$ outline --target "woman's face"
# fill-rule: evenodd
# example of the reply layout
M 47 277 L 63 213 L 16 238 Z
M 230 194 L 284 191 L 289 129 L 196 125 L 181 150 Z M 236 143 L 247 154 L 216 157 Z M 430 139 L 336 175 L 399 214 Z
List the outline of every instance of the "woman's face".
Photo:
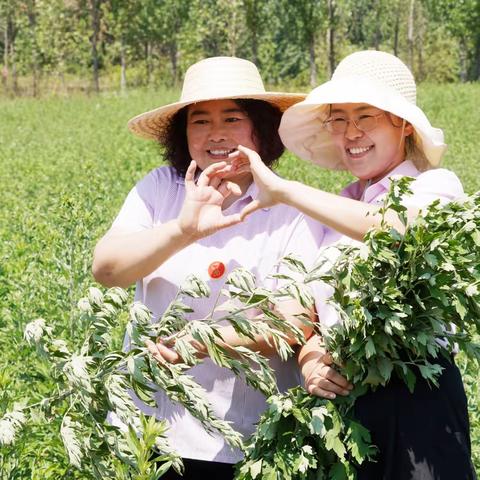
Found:
M 240 107 L 232 100 L 212 100 L 189 105 L 187 113 L 187 141 L 190 154 L 192 158 L 202 170 L 217 162 L 227 160 L 229 154 L 235 151 L 239 144 L 247 147 L 258 152 L 257 146 L 253 138 L 254 134 L 252 121 Z
M 346 167 L 354 176 L 364 181 L 370 180 L 375 182 L 382 178 L 405 159 L 405 138 L 414 131 L 410 124 L 405 123 L 399 118 L 370 105 L 361 103 L 347 103 L 343 104 L 332 104 L 329 121 L 337 124 L 343 124 L 342 119 L 347 121 L 345 133 L 331 133 L 335 145 L 340 149 L 343 161 Z M 356 126 L 353 121 L 360 124 L 360 128 L 365 123 L 369 128 L 373 124 L 374 128 L 363 131 Z M 367 117 L 377 117 L 372 119 Z

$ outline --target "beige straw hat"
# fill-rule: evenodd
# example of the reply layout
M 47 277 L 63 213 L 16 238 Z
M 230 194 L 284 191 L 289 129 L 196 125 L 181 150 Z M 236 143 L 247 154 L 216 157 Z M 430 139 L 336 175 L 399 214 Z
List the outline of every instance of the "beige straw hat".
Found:
M 304 99 L 307 95 L 294 93 L 266 92 L 257 67 L 250 61 L 234 57 L 212 57 L 200 61 L 189 67 L 185 75 L 181 96 L 179 101 L 136 116 L 128 122 L 128 126 L 131 131 L 141 137 L 151 139 L 162 139 L 164 131 L 173 115 L 182 108 L 191 104 L 209 100 L 230 99 L 256 99 L 265 101 L 278 107 L 282 112 L 292 105 Z
M 328 105 L 335 103 L 366 103 L 388 112 L 392 113 L 412 124 L 415 130 L 415 140 L 431 166 L 437 166 L 446 149 L 442 130 L 433 127 L 423 112 L 416 104 L 416 87 L 414 77 L 406 65 L 394 55 L 379 51 L 360 51 L 347 56 L 338 66 L 332 76 L 331 80 L 314 89 L 305 100 L 289 108 L 283 115 L 279 131 L 281 139 L 287 148 L 302 158 L 331 169 L 344 169 L 340 153 L 331 140 L 331 134 L 325 129 L 324 124 L 328 114 Z

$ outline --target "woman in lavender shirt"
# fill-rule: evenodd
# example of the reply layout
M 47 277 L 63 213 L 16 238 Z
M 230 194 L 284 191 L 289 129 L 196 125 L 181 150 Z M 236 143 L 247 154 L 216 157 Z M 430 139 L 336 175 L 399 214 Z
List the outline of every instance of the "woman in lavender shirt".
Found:
M 200 276 L 209 284 L 211 295 L 209 299 L 191 299 L 192 319 L 203 318 L 211 311 L 228 275 L 234 268 L 243 267 L 253 272 L 260 284 L 275 289 L 275 281 L 266 278 L 275 271 L 278 260 L 290 253 L 302 253 L 304 261 L 313 261 L 321 236 L 321 227 L 310 224 L 295 208 L 282 205 L 261 208 L 243 223 L 239 212 L 259 195 L 250 172 L 215 176 L 240 144 L 260 154 L 269 167 L 284 151 L 278 134 L 281 112 L 302 99 L 305 95 L 266 92 L 255 65 L 245 60 L 228 57 L 214 57 L 199 62 L 187 70 L 180 101 L 137 116 L 128 123 L 134 134 L 157 141 L 165 147 L 165 158 L 169 165 L 154 169 L 133 188 L 109 231 L 98 243 L 95 250 L 93 268 L 95 279 L 107 286 L 128 286 L 136 281 L 136 299 L 146 304 L 157 318 L 163 313 L 189 274 Z M 156 395 L 157 409 L 152 409 L 135 398 L 137 406 L 147 414 L 169 421 L 168 437 L 172 447 L 184 458 L 185 478 L 233 478 L 233 464 L 241 458 L 241 452 L 231 449 L 220 436 L 212 436 L 183 408 L 170 402 L 162 391 Z M 205 389 L 217 416 L 232 422 L 233 428 L 248 436 L 266 405 L 264 397 L 227 369 L 219 367 L 207 358 L 189 372 Z M 253 348 L 272 357 L 271 364 L 276 369 L 279 388 L 283 390 L 300 383 L 300 373 L 294 360 L 282 363 L 263 339 L 252 341 L 237 336 L 231 327 L 222 327 L 222 337 L 226 344 Z M 176 362 L 180 360 L 175 350 L 150 343 L 149 348 L 156 358 Z M 286 301 L 281 312 L 299 327 L 305 327 L 293 314 L 300 313 L 298 304 Z M 165 478 L 181 478 L 174 472 L 168 472 Z
M 329 168 L 343 168 L 359 179 L 337 195 L 276 177 L 263 165 L 258 154 L 240 146 L 235 161 L 227 167 L 237 172 L 251 171 L 260 193 L 242 212 L 242 218 L 255 210 L 282 203 L 296 208 L 323 224 L 322 248 L 336 243 L 351 244 L 361 242 L 370 227 L 380 226 L 381 216 L 379 210 L 393 177 L 410 176 L 415 178 L 411 185 L 412 194 L 402 200 L 412 220 L 421 209 L 436 199 L 447 202 L 463 194 L 461 183 L 452 171 L 436 168 L 446 148 L 441 130 L 432 127 L 422 110 L 416 106 L 416 86 L 411 72 L 397 57 L 380 51 L 362 51 L 348 56 L 339 64 L 330 81 L 313 90 L 304 101 L 289 108 L 281 119 L 280 134 L 286 147 L 303 158 Z M 470 457 L 471 452 L 467 403 L 461 377 L 453 359 L 435 358 L 444 367 L 437 389 L 418 376 L 415 391 L 411 395 L 403 382 L 393 375 L 388 384 L 359 398 L 355 405 L 355 416 L 371 431 L 373 443 L 380 447 L 375 462 L 363 463 L 358 472 L 358 480 L 470 480 L 476 478 Z M 352 388 L 322 346 L 321 338 L 314 334 L 301 350 L 299 359 L 307 390 L 313 394 L 332 399 L 339 395 L 348 395 Z M 336 311 L 326 303 L 332 292 L 328 286 L 318 285 L 315 289 L 316 305 L 319 320 L 327 328 L 339 321 Z M 404 228 L 394 211 L 388 211 L 386 220 L 400 232 Z

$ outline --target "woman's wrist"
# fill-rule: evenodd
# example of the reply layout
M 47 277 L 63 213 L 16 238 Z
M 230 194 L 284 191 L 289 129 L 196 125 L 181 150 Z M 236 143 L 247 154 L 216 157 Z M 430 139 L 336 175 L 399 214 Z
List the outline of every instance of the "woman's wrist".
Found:
M 172 239 L 177 242 L 181 248 L 183 248 L 197 241 L 202 238 L 197 229 L 189 227 L 183 224 L 182 220 L 179 218 L 170 221 L 169 223 L 171 227 L 172 235 Z
M 275 195 L 276 199 L 279 203 L 282 203 L 287 205 L 291 205 L 293 201 L 293 196 L 295 192 L 296 185 L 300 185 L 299 182 L 294 181 L 285 179 L 281 179 L 281 181 Z

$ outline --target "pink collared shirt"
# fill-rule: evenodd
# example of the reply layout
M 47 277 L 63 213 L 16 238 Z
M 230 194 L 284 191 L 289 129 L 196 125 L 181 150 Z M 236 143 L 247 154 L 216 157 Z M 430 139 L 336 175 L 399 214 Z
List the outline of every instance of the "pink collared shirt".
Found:
M 208 315 L 221 292 L 226 278 L 234 268 L 243 267 L 255 274 L 259 285 L 275 289 L 276 281 L 267 276 L 277 271 L 276 265 L 279 259 L 290 253 L 296 254 L 309 266 L 313 264 L 323 235 L 323 229 L 321 225 L 306 218 L 293 208 L 280 205 L 267 209 L 262 209 L 249 216 L 244 222 L 202 239 L 177 253 L 154 271 L 137 283 L 135 298 L 148 306 L 157 318 L 163 313 L 188 275 L 193 273 L 205 280 L 212 290 L 209 299 L 185 299 L 194 312 L 187 317 L 191 319 L 199 319 Z M 171 167 L 162 167 L 154 170 L 141 180 L 129 194 L 112 226 L 135 231 L 148 229 L 177 217 L 182 206 L 185 194 L 184 182 Z M 234 428 L 248 437 L 253 431 L 255 423 L 266 407 L 264 396 L 246 385 L 242 379 L 234 375 L 229 369 L 220 368 L 207 359 L 189 371 L 205 389 L 216 415 L 231 422 Z M 162 391 L 156 394 L 158 409 L 153 409 L 135 398 L 138 407 L 146 413 L 168 421 L 170 425 L 168 436 L 172 446 L 182 457 L 232 463 L 241 459 L 241 453 L 231 449 L 219 435 L 210 435 L 203 428 L 184 408 L 169 401 Z M 276 369 L 278 385 L 281 390 L 300 384 L 301 379 L 295 358 L 283 363 L 278 357 L 272 357 L 271 364 Z M 244 195 L 225 210 L 225 214 L 237 213 L 258 194 L 256 187 L 253 183 Z M 212 279 L 208 273 L 208 267 L 215 261 L 221 261 L 227 268 L 222 278 Z
M 411 161 L 407 160 L 400 164 L 385 177 L 377 182 L 364 188 L 358 181 L 347 186 L 340 195 L 374 205 L 381 205 L 390 187 L 391 179 L 400 178 L 404 176 L 414 177 L 415 179 L 410 185 L 411 195 L 405 197 L 402 202 L 404 206 L 421 209 L 427 206 L 435 200 L 439 199 L 441 203 L 446 203 L 460 197 L 464 194 L 461 182 L 453 172 L 441 168 L 420 172 Z M 312 286 L 315 298 L 315 302 L 319 321 L 328 328 L 340 322 L 338 314 L 334 307 L 327 302 L 333 292 L 333 288 L 319 282 Z M 324 231 L 320 255 L 325 254 L 334 260 L 335 252 L 329 251 L 328 247 L 338 244 L 362 245 L 363 244 L 328 227 L 324 227 Z

